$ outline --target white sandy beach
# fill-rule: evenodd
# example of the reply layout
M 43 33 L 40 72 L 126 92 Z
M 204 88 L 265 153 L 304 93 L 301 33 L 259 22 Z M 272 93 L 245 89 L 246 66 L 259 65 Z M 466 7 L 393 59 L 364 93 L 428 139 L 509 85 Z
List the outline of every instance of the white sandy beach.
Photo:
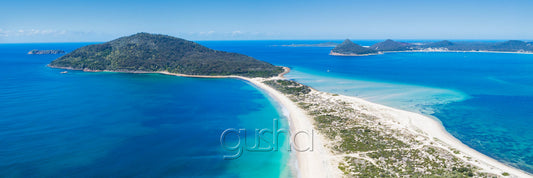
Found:
M 340 177 L 342 174 L 338 168 L 337 162 L 332 160 L 335 158 L 330 151 L 330 150 L 324 147 L 325 143 L 323 137 L 314 131 L 313 142 L 310 144 L 308 139 L 297 139 L 295 144 L 304 147 L 313 144 L 313 150 L 311 151 L 302 152 L 296 151 L 299 177 L 306 178 L 311 178 Z M 285 108 L 289 111 L 290 128 L 292 133 L 295 133 L 299 131 L 304 131 L 309 132 L 314 130 L 313 120 L 309 117 L 293 102 L 283 94 L 276 90 L 264 84 L 259 80 L 246 78 L 246 80 L 268 92 L 270 96 L 280 103 Z
M 359 98 L 340 95 L 338 97 L 347 102 L 356 103 L 363 106 L 375 115 L 397 124 L 399 128 L 411 129 L 414 132 L 438 139 L 442 143 L 441 147 L 447 150 L 452 148 L 461 152 L 462 156 L 458 156 L 463 160 L 479 167 L 484 172 L 492 173 L 501 176 L 503 172 L 507 172 L 513 177 L 533 177 L 533 176 L 523 171 L 513 167 L 508 166 L 469 147 L 448 133 L 439 121 L 420 114 L 397 109 L 369 102 Z M 311 152 L 297 152 L 298 166 L 300 174 L 299 177 L 342 177 L 342 172 L 337 168 L 338 163 L 331 151 L 324 147 L 325 139 L 321 136 L 315 134 L 314 145 L 316 149 Z M 290 124 L 291 130 L 296 131 L 313 129 L 313 120 L 293 102 L 283 94 L 272 88 L 264 84 L 259 79 L 241 78 L 250 82 L 266 91 L 290 112 Z M 324 97 L 332 97 L 330 93 L 320 92 Z M 465 158 L 470 157 L 470 159 Z
M 440 140 L 441 147 L 447 150 L 451 148 L 460 151 L 460 158 L 467 162 L 479 167 L 484 172 L 492 173 L 498 175 L 502 175 L 503 172 L 507 172 L 513 177 L 533 177 L 532 175 L 521 170 L 504 164 L 477 151 L 467 146 L 447 132 L 440 122 L 424 115 L 397 109 L 366 101 L 362 99 L 354 97 L 339 95 L 342 100 L 352 103 L 356 103 L 366 107 L 368 111 L 381 118 L 395 124 L 400 128 L 410 129 L 411 130 L 432 138 Z M 467 159 L 469 157 L 472 159 Z

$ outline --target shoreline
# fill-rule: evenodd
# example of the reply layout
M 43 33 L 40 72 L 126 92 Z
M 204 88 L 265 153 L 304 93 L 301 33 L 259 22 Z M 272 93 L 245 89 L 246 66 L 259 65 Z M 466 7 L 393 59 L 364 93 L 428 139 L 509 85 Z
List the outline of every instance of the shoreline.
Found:
M 461 153 L 456 156 L 466 162 L 481 168 L 483 172 L 493 173 L 500 176 L 505 172 L 511 174 L 511 177 L 533 177 L 531 174 L 500 162 L 481 153 L 466 145 L 446 131 L 441 122 L 435 119 L 416 113 L 402 110 L 370 102 L 356 97 L 341 95 L 337 95 L 341 100 L 362 105 L 368 108 L 370 112 L 386 120 L 417 133 L 434 139 L 441 144 L 442 148 L 452 152 L 453 148 Z M 305 131 L 314 130 L 314 122 L 296 103 L 289 99 L 286 95 L 263 83 L 264 80 L 281 79 L 287 79 L 282 76 L 290 71 L 289 67 L 283 67 L 285 71 L 277 76 L 268 78 L 251 78 L 233 75 L 229 76 L 218 76 L 192 75 L 172 73 L 164 71 L 156 72 L 132 71 L 100 71 L 82 70 L 88 72 L 111 72 L 134 73 L 154 73 L 184 77 L 201 78 L 235 78 L 244 80 L 256 86 L 266 92 L 283 107 L 288 110 L 288 118 L 291 131 Z M 323 144 L 328 142 L 324 137 L 315 131 L 312 152 L 295 152 L 296 157 L 298 173 L 297 177 L 340 177 L 344 176 L 337 167 L 338 163 L 330 149 L 326 148 Z M 311 89 L 312 91 L 324 96 L 331 96 L 332 94 Z M 298 142 L 297 145 L 308 145 L 305 139 L 304 142 Z M 76 70 L 71 68 L 52 67 L 61 69 Z
M 382 52 L 375 53 L 361 54 L 356 54 L 354 53 L 346 54 L 334 52 L 331 51 L 329 55 L 334 56 L 366 56 L 379 55 L 384 53 Z
M 334 56 L 365 56 L 380 55 L 388 53 L 397 53 L 408 52 L 417 53 L 424 52 L 428 53 L 433 52 L 441 52 L 460 53 L 493 53 L 512 54 L 533 54 L 533 52 L 521 52 L 501 51 L 464 51 L 444 50 L 440 50 L 436 49 L 438 50 L 415 50 L 395 51 L 381 51 L 378 53 L 364 54 L 360 55 L 356 54 L 345 54 L 332 52 L 331 51 L 329 55 Z
M 313 151 L 309 152 L 303 152 L 295 151 L 297 162 L 298 175 L 296 177 L 314 178 L 333 177 L 341 177 L 340 171 L 336 171 L 336 165 L 332 164 L 329 159 L 333 157 L 330 150 L 324 147 L 325 140 L 322 136 L 315 132 L 312 143 L 309 143 L 307 139 L 298 139 L 295 145 L 309 145 L 313 144 Z M 271 87 L 263 83 L 261 79 L 240 78 L 256 86 L 262 90 L 267 92 L 271 98 L 275 100 L 284 108 L 288 110 L 289 119 L 288 119 L 291 132 L 294 133 L 300 131 L 313 131 L 314 129 L 313 121 L 307 116 L 307 114 L 285 95 Z M 284 79 L 281 77 L 274 77 L 280 79 Z
M 361 104 L 367 107 L 370 111 L 387 120 L 395 122 L 401 126 L 411 129 L 420 134 L 428 136 L 436 140 L 440 143 L 443 148 L 451 152 L 455 149 L 461 153 L 457 155 L 457 157 L 468 163 L 477 166 L 482 169 L 482 172 L 492 173 L 500 176 L 505 172 L 509 173 L 513 177 L 533 177 L 533 176 L 525 171 L 519 169 L 505 164 L 479 152 L 468 146 L 463 143 L 448 132 L 446 130 L 439 120 L 417 113 L 394 108 L 387 106 L 367 101 L 356 97 L 342 95 L 338 95 L 343 100 Z M 472 159 L 468 159 L 469 156 Z

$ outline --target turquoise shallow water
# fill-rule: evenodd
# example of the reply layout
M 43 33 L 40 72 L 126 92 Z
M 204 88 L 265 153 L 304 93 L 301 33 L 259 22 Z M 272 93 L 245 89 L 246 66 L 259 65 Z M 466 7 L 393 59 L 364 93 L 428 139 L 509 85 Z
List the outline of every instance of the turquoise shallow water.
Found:
M 236 42 L 210 41 L 201 43 L 213 48 L 242 53 L 279 65 L 291 67 L 293 71 L 285 76 L 320 90 L 364 98 L 370 101 L 402 109 L 422 113 L 439 119 L 450 133 L 466 144 L 481 152 L 505 163 L 533 173 L 533 131 L 531 127 L 533 120 L 533 55 L 529 54 L 432 52 L 420 53 L 388 53 L 383 55 L 356 57 L 329 56 L 330 47 L 289 47 L 275 46 L 283 44 L 318 43 L 327 41 L 244 41 Z M 377 41 L 354 41 L 363 45 L 371 45 Z
M 48 55 L 34 56 L 24 54 L 31 49 L 58 49 L 71 50 L 86 44 L 0 44 L 0 140 L 0 176 L 5 177 L 104 177 L 110 176 L 125 177 L 209 176 L 230 177 L 266 177 L 291 176 L 288 151 L 277 152 L 243 153 L 241 158 L 234 160 L 223 160 L 223 156 L 234 153 L 221 148 L 219 138 L 225 128 L 240 128 L 253 129 L 272 128 L 273 119 L 279 119 L 282 126 L 287 122 L 281 114 L 281 110 L 266 94 L 244 81 L 233 79 L 198 79 L 152 74 L 90 73 L 71 71 L 66 74 L 60 74 L 62 70 L 49 68 L 45 66 L 59 55 Z M 228 145 L 236 144 L 238 138 L 231 134 L 228 138 Z

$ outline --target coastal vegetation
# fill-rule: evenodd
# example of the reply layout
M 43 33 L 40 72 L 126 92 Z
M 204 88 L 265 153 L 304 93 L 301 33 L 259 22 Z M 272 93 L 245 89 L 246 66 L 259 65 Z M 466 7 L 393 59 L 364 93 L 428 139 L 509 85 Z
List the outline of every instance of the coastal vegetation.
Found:
M 533 45 L 527 42 L 516 40 L 512 40 L 501 42 L 494 43 L 488 42 L 452 42 L 445 40 L 438 42 L 430 43 L 413 47 L 412 49 L 417 50 L 421 50 L 429 48 L 435 48 L 444 50 L 457 51 L 485 51 L 506 52 L 533 52 Z
M 234 75 L 250 77 L 266 77 L 275 76 L 284 71 L 282 68 L 253 58 L 242 54 L 232 53 L 210 49 L 197 43 L 178 38 L 165 35 L 142 33 L 124 37 L 105 43 L 85 46 L 77 49 L 51 62 L 49 66 L 53 67 L 79 70 L 96 71 L 157 72 L 163 71 L 175 73 L 194 75 Z
M 317 91 L 291 80 L 271 79 L 265 79 L 264 83 L 283 93 L 293 101 L 313 119 L 315 127 L 326 139 L 326 145 L 331 150 L 334 157 L 338 158 L 338 169 L 343 172 L 345 177 L 499 177 L 496 175 L 483 172 L 477 167 L 465 161 L 469 158 L 444 145 L 438 140 L 420 134 L 416 131 L 401 128 L 371 111 L 365 106 L 346 99 L 341 96 Z
M 394 41 L 390 39 L 388 39 L 382 42 L 378 43 L 377 43 L 369 47 L 371 49 L 378 51 L 399 51 L 408 50 L 409 48 L 409 47 L 413 46 L 413 45 L 409 43 L 401 42 Z
M 307 86 L 300 84 L 294 81 L 288 80 L 269 80 L 264 82 L 266 84 L 283 93 L 293 95 L 302 95 L 311 92 L 311 89 Z
M 533 43 L 516 40 L 512 40 L 501 42 L 467 42 L 465 41 L 453 42 L 446 40 L 436 42 L 422 43 L 413 43 L 399 42 L 389 39 L 375 44 L 367 48 L 356 44 L 348 40 L 331 50 L 330 55 L 347 56 L 369 55 L 374 54 L 380 54 L 384 52 L 399 52 L 403 51 L 412 52 L 423 51 L 421 52 L 438 51 L 446 51 L 469 52 L 506 52 L 529 53 L 533 53 Z M 370 52 L 367 50 L 374 50 Z

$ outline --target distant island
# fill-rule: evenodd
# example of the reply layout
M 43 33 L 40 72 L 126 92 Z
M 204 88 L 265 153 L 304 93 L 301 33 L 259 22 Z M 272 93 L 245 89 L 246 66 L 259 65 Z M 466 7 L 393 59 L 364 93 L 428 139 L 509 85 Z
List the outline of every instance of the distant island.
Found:
M 379 43 L 377 43 L 367 48 L 356 44 L 347 39 L 341 44 L 340 44 L 330 51 L 330 55 L 341 56 L 359 56 L 381 54 L 387 52 L 500 52 L 523 53 L 533 53 L 533 43 L 516 40 L 511 40 L 503 42 L 453 42 L 446 40 L 428 43 L 413 43 L 399 42 L 389 39 Z
M 133 35 L 119 38 L 105 43 L 85 46 L 77 49 L 53 61 L 48 65 L 51 67 L 77 70 L 92 71 L 144 72 L 165 72 L 190 75 L 197 75 L 218 76 L 233 75 L 249 77 L 268 77 L 275 76 L 283 72 L 283 68 L 253 58 L 242 54 L 232 53 L 210 49 L 197 43 L 166 35 L 143 33 L 138 33 Z
M 66 52 L 62 50 L 39 50 L 35 49 L 30 51 L 26 54 L 35 55 L 51 54 L 63 54 Z
M 334 47 L 338 45 L 340 43 L 330 42 L 323 42 L 325 43 L 311 44 L 298 44 L 282 45 L 272 45 L 274 46 L 291 47 Z
M 331 50 L 330 55 L 341 56 L 361 56 L 379 54 L 379 51 L 361 46 L 355 43 L 348 39 L 347 38 L 344 42 L 338 45 L 333 49 Z

